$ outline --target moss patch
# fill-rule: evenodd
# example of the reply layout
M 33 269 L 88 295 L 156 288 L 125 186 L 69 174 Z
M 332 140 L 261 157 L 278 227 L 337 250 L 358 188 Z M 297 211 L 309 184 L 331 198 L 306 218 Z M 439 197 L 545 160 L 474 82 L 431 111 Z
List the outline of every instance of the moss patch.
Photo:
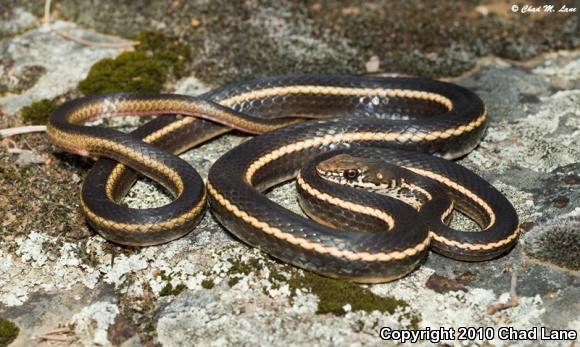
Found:
M 182 77 L 185 71 L 185 63 L 190 57 L 190 49 L 176 40 L 154 32 L 143 32 L 137 38 L 139 44 L 135 47 L 135 51 L 123 53 L 114 59 L 108 58 L 103 59 L 92 66 L 87 77 L 79 83 L 78 88 L 84 95 L 92 95 L 106 93 L 131 92 L 160 92 L 165 82 L 170 79 L 176 79 Z
M 171 283 L 167 283 L 162 289 L 159 293 L 159 296 L 163 296 L 176 295 L 180 294 L 186 287 L 184 284 L 178 284 L 174 287 Z
M 0 318 L 0 347 L 8 346 L 11 342 L 15 340 L 18 335 L 20 330 L 17 325 L 10 321 L 2 318 Z
M 246 261 L 242 261 L 240 257 L 231 257 L 227 259 L 231 266 L 227 272 L 228 277 L 229 276 L 228 282 L 229 287 L 235 286 L 240 280 L 244 276 L 246 276 L 253 272 L 258 272 L 263 269 L 263 265 L 260 263 L 259 259 L 253 258 Z
M 262 270 L 268 270 L 268 279 L 271 285 L 261 289 L 267 296 L 270 289 L 278 289 L 287 284 L 290 290 L 291 295 L 289 299 L 293 300 L 299 290 L 310 292 L 319 298 L 317 314 L 333 314 L 341 317 L 347 313 L 344 309 L 345 305 L 350 305 L 352 311 L 360 311 L 371 312 L 375 310 L 385 313 L 393 314 L 399 308 L 409 307 L 408 302 L 391 297 L 378 296 L 366 287 L 348 281 L 323 277 L 313 273 L 299 270 L 291 266 L 270 261 L 266 261 L 259 258 L 251 258 L 244 260 L 239 256 L 228 257 L 228 262 L 232 265 L 227 272 L 229 286 L 233 287 L 245 276 L 255 273 L 259 275 Z M 403 317 L 409 320 L 411 328 L 416 328 L 420 318 L 414 314 L 404 314 Z M 205 275 L 211 276 L 212 272 Z
M 234 286 L 239 282 L 241 278 L 239 277 L 230 277 L 227 282 L 229 287 L 233 287 Z
M 214 280 L 210 278 L 206 278 L 201 282 L 201 286 L 206 289 L 210 289 L 214 287 L 215 285 Z
M 47 124 L 48 119 L 57 106 L 57 104 L 54 100 L 44 99 L 33 103 L 29 106 L 23 107 L 20 112 L 21 113 L 22 121 L 27 124 L 42 125 Z
M 300 288 L 306 289 L 319 297 L 319 301 L 317 313 L 322 314 L 330 313 L 336 315 L 343 315 L 346 313 L 343 307 L 347 304 L 351 306 L 351 311 L 361 311 L 370 312 L 377 310 L 386 313 L 393 314 L 398 307 L 409 307 L 408 302 L 390 297 L 384 297 L 374 294 L 370 290 L 359 285 L 346 280 L 342 280 L 323 277 L 310 272 L 305 272 L 302 274 L 294 273 L 288 283 L 293 293 Z
M 576 255 L 580 254 L 580 215 L 569 215 L 555 218 L 538 224 L 527 233 L 524 238 L 524 249 L 527 254 L 535 258 L 552 263 L 561 267 L 573 270 L 580 270 L 580 258 Z
M 177 295 L 181 293 L 186 287 L 184 284 L 180 283 L 174 286 L 173 286 L 171 282 L 172 280 L 172 276 L 168 275 L 163 271 L 162 271 L 159 276 L 160 276 L 162 280 L 167 282 L 165 286 L 163 287 L 159 293 L 159 296 L 163 297 L 164 296 Z
M 264 267 L 257 258 L 252 258 L 246 261 L 242 261 L 242 260 L 238 258 L 233 257 L 228 259 L 228 260 L 232 265 L 228 271 L 228 275 L 232 275 L 239 274 L 249 275 L 250 273 L 259 271 Z

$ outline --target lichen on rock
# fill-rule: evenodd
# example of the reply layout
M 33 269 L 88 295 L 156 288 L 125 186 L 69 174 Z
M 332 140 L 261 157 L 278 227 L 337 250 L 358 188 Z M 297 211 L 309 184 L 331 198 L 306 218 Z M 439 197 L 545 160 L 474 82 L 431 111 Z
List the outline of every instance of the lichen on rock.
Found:
M 569 213 L 545 220 L 536 224 L 530 231 L 526 233 L 522 239 L 526 253 L 533 257 L 553 264 L 561 267 L 576 271 L 580 270 L 580 208 L 576 208 L 575 210 Z

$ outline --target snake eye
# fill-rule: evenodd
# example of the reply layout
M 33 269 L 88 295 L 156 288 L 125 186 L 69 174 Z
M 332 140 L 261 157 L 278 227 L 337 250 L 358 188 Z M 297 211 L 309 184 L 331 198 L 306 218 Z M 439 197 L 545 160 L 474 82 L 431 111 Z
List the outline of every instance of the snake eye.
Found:
M 359 174 L 358 170 L 354 169 L 347 169 L 349 170 L 345 170 L 343 175 L 344 175 L 345 178 L 351 180 L 355 179 Z

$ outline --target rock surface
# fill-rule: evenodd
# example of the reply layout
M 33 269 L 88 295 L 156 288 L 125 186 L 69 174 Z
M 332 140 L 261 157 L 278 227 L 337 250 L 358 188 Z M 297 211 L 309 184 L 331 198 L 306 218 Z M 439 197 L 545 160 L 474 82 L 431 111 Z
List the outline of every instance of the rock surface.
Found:
M 235 2 L 224 0 L 161 1 L 144 3 L 124 0 L 63 0 L 54 2 L 57 13 L 67 19 L 103 32 L 133 37 L 145 28 L 160 30 L 180 36 L 193 47 L 195 58 L 192 63 L 196 76 L 212 84 L 220 84 L 262 75 L 297 73 L 365 73 L 365 64 L 377 56 L 381 71 L 407 72 L 432 76 L 445 76 L 456 75 L 473 67 L 480 56 L 495 55 L 510 59 L 528 59 L 550 50 L 575 48 L 580 45 L 578 12 L 565 12 L 567 8 L 575 8 L 569 1 L 555 1 L 554 7 L 538 13 L 506 1 L 476 1 L 456 2 L 419 0 L 395 3 L 383 0 L 353 1 L 311 0 L 298 2 L 289 0 L 254 0 Z M 6 0 L 6 8 L 15 3 L 41 16 L 43 8 L 35 1 Z M 540 7 L 546 3 L 530 0 L 528 7 Z
M 89 230 L 78 210 L 78 189 L 91 162 L 56 151 L 41 134 L 2 140 L 0 148 L 0 317 L 16 323 L 21 330 L 13 345 L 24 346 L 47 341 L 57 344 L 144 346 L 148 345 L 386 345 L 377 335 L 384 325 L 396 329 L 471 326 L 566 329 L 580 330 L 580 281 L 578 276 L 580 253 L 580 53 L 573 51 L 552 52 L 522 64 L 498 58 L 475 59 L 491 53 L 510 58 L 526 58 L 554 48 L 578 47 L 577 19 L 548 13 L 541 18 L 510 15 L 508 10 L 489 5 L 473 9 L 476 25 L 460 37 L 442 39 L 450 33 L 460 33 L 465 27 L 441 22 L 436 14 L 426 30 L 433 30 L 433 54 L 428 61 L 428 41 L 415 42 L 416 57 L 403 59 L 393 66 L 393 56 L 380 56 L 380 67 L 450 76 L 474 66 L 478 68 L 453 81 L 477 92 L 487 104 L 490 116 L 488 131 L 479 147 L 460 161 L 502 191 L 514 205 L 523 224 L 521 241 L 508 255 L 485 263 L 466 263 L 450 260 L 432 253 L 421 268 L 401 280 L 381 285 L 359 286 L 320 278 L 280 263 L 232 238 L 208 212 L 195 232 L 167 245 L 139 249 L 114 246 Z M 70 0 L 57 3 L 58 11 L 76 22 L 56 22 L 51 26 L 91 40 L 112 41 L 121 39 L 98 34 L 77 24 L 130 36 L 146 25 L 176 32 L 191 40 L 194 51 L 207 47 L 192 66 L 192 75 L 168 89 L 195 95 L 211 87 L 202 81 L 224 82 L 253 75 L 299 71 L 363 72 L 366 60 L 385 50 L 399 57 L 417 33 L 410 31 L 403 43 L 373 36 L 358 38 L 350 31 L 385 20 L 394 28 L 405 28 L 405 17 L 389 19 L 373 0 L 364 8 L 315 1 L 304 8 L 289 3 L 247 2 L 247 20 L 220 24 L 219 2 L 156 2 L 149 7 L 106 1 L 91 2 L 95 12 L 112 16 L 108 26 L 103 17 L 83 15 L 81 2 Z M 118 54 L 120 50 L 86 47 L 38 27 L 38 19 L 22 8 L 0 8 L 11 20 L 2 23 L 0 81 L 12 81 L 8 92 L 0 98 L 0 112 L 18 125 L 17 110 L 40 98 L 52 98 L 72 91 L 95 61 Z M 182 156 L 205 176 L 217 157 L 249 137 L 242 135 L 225 135 Z M 143 179 L 131 191 L 125 202 L 134 207 L 162 204 L 169 197 L 155 185 Z M 511 35 L 492 46 L 500 31 L 486 31 L 493 23 L 528 32 L 540 24 L 546 28 L 542 41 L 530 36 Z M 293 210 L 299 211 L 292 183 L 274 189 L 268 197 Z M 45 160 L 26 167 L 17 167 L 13 147 L 29 150 Z M 433 12 L 459 18 L 467 15 L 465 7 L 436 7 Z M 495 311 L 492 306 L 509 301 L 512 280 L 516 280 L 517 306 Z M 490 345 L 537 345 L 535 341 L 502 341 L 495 336 Z M 377 310 L 362 310 L 356 296 L 377 302 Z M 261 29 L 267 34 L 241 43 L 237 30 L 251 36 Z M 204 72 L 201 68 L 211 56 L 219 56 Z M 26 78 L 30 65 L 40 77 Z M 465 63 L 458 69 L 449 67 L 459 59 Z M 420 17 L 415 24 L 419 28 L 428 19 Z M 555 21 L 561 21 L 561 31 L 553 30 Z M 392 10 L 405 13 L 411 10 L 403 6 Z M 558 341 L 551 345 L 569 346 L 571 342 Z M 223 8 L 230 15 L 241 9 Z M 135 17 L 122 22 L 132 12 Z

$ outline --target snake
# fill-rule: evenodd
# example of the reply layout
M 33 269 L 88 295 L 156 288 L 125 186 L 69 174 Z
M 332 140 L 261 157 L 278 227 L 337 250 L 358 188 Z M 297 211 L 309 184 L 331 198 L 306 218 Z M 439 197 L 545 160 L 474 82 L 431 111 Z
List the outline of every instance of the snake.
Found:
M 455 84 L 425 78 L 401 76 L 393 77 L 302 75 L 264 77 L 216 88 L 199 96 L 164 94 L 128 93 L 85 97 L 66 102 L 51 115 L 47 130 L 49 140 L 66 151 L 99 158 L 85 179 L 81 193 L 81 209 L 90 224 L 109 241 L 130 246 L 156 245 L 179 238 L 193 230 L 202 218 L 207 200 L 215 219 L 238 239 L 284 262 L 327 276 L 365 283 L 387 282 L 402 277 L 414 270 L 424 260 L 430 249 L 452 258 L 467 261 L 488 260 L 504 254 L 516 243 L 520 224 L 515 209 L 502 194 L 478 175 L 450 160 L 466 155 L 477 146 L 485 131 L 488 116 L 486 107 L 476 94 Z M 320 166 L 335 161 L 337 155 L 378 160 L 372 167 L 385 169 L 387 182 L 398 179 L 408 185 L 427 184 L 424 193 L 429 199 L 419 211 L 405 203 L 324 178 Z M 175 155 L 232 130 L 258 134 L 222 155 L 211 167 L 205 184 L 193 167 Z M 157 208 L 136 209 L 125 207 L 119 202 L 141 174 L 163 185 L 175 198 L 168 204 Z M 310 219 L 274 203 L 264 193 L 295 177 L 300 202 Z M 130 133 L 85 124 L 98 119 L 125 115 L 163 115 Z M 481 230 L 476 232 L 454 230 L 446 226 L 454 209 L 478 222 Z M 346 177 L 360 170 L 351 168 L 338 174 Z M 392 177 L 392 173 L 402 174 L 406 179 Z M 390 165 L 397 165 L 401 170 L 392 170 Z

